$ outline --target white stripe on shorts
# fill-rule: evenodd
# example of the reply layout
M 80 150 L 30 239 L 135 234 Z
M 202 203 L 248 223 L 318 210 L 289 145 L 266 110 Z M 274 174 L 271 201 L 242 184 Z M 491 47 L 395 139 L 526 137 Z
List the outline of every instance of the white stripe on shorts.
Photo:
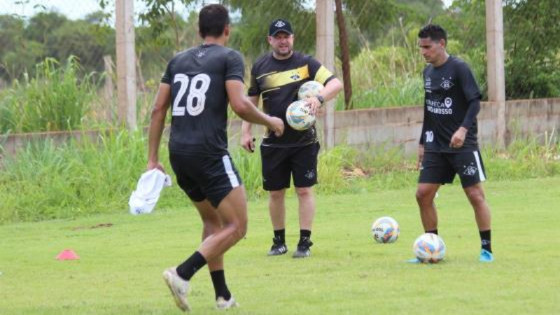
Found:
M 239 186 L 239 182 L 234 171 L 233 170 L 232 164 L 228 155 L 224 155 L 222 158 L 226 173 L 228 176 L 231 184 L 233 188 Z
M 478 151 L 473 151 L 479 173 L 479 177 L 480 181 L 485 181 L 486 179 L 482 166 L 480 162 L 480 159 Z

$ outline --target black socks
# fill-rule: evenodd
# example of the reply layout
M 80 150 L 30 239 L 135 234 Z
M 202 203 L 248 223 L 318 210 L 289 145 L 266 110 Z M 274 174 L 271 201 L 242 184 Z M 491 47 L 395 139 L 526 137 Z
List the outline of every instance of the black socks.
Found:
M 300 230 L 300 238 L 299 243 L 303 243 L 304 240 L 310 240 L 311 232 L 310 230 Z
M 484 249 L 490 252 L 492 252 L 491 247 L 491 230 L 487 230 L 485 231 L 479 231 L 480 236 L 481 240 L 481 245 L 482 249 Z
M 217 270 L 210 272 L 210 273 L 214 288 L 215 292 L 215 298 L 222 297 L 227 301 L 231 299 L 231 294 L 226 284 L 224 270 Z
M 274 230 L 274 238 L 279 241 L 280 244 L 285 244 L 285 229 L 281 229 L 279 230 Z
M 285 229 L 280 229 L 282 230 L 274 230 L 274 239 L 278 241 L 279 244 L 285 244 Z M 301 231 L 300 229 L 300 237 L 299 241 L 300 243 L 305 239 L 309 240 L 311 236 L 311 231 L 302 229 Z
M 207 263 L 205 258 L 197 251 L 188 258 L 188 259 L 176 268 L 178 275 L 183 279 L 189 281 L 195 273 Z
M 207 262 L 205 258 L 197 251 L 184 262 L 176 268 L 178 275 L 183 279 L 189 281 L 197 271 L 201 269 Z M 231 294 L 226 284 L 224 270 L 218 270 L 210 272 L 215 292 L 216 300 L 218 297 L 222 297 L 226 300 L 229 300 L 231 298 Z

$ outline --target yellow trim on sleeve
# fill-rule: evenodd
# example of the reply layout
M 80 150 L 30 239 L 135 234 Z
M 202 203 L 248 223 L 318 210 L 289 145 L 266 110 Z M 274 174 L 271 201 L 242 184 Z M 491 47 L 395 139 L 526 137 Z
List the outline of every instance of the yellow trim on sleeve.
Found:
M 314 80 L 319 82 L 324 85 L 327 79 L 331 77 L 333 75 L 326 67 L 322 66 L 318 69 L 318 70 L 315 76 Z

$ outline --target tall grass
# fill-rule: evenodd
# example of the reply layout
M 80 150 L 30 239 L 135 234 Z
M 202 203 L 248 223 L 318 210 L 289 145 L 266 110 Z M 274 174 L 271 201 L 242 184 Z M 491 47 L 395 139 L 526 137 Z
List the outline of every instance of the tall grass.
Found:
M 98 213 L 126 212 L 128 199 L 140 174 L 145 170 L 147 138 L 140 132 L 123 131 L 107 131 L 92 139 L 84 136 L 79 140 L 73 140 L 58 145 L 50 141 L 30 143 L 16 155 L 9 155 L 0 160 L 0 223 L 16 221 L 32 221 L 59 218 L 71 218 Z M 415 157 L 404 157 L 400 148 L 378 147 L 365 151 L 343 146 L 320 152 L 319 160 L 319 185 L 315 186 L 317 194 L 359 193 L 377 190 L 409 187 L 413 189 L 417 179 Z M 507 150 L 499 151 L 493 148 L 486 148 L 483 153 L 489 180 L 504 180 L 530 178 L 560 175 L 560 144 L 558 135 L 553 133 L 542 136 L 547 139 L 515 140 Z M 268 195 L 262 188 L 260 153 L 250 154 L 237 148 L 231 150 L 232 158 L 241 175 L 250 199 L 264 198 Z M 175 185 L 163 191 L 158 207 L 163 208 L 191 204 L 182 191 Z M 167 170 L 171 172 L 166 144 L 162 143 L 160 158 Z
M 423 88 L 422 72 L 426 64 L 416 46 L 417 35 L 415 31 L 409 31 L 407 35 L 403 33 L 403 39 L 399 39 L 407 44 L 396 44 L 394 38 L 393 40 L 375 48 L 363 47 L 361 51 L 351 62 L 351 74 L 353 91 L 352 102 L 352 109 L 400 106 L 410 106 L 423 104 L 424 93 Z M 448 44 L 448 52 L 463 59 L 470 65 L 485 99 L 487 90 L 485 60 L 485 51 L 478 49 L 464 49 L 463 44 L 451 39 Z M 338 110 L 344 109 L 343 99 L 339 96 L 336 106 Z M 336 66 L 341 74 L 340 64 Z
M 0 101 L 0 133 L 16 133 L 36 131 L 47 131 L 79 129 L 88 110 L 88 105 L 95 95 L 97 84 L 94 78 L 93 74 L 80 76 L 80 68 L 76 57 L 70 57 L 63 66 L 50 57 L 36 66 L 37 70 L 34 78 L 25 77 L 25 81 L 21 83 L 16 81 L 11 88 L 4 92 Z
M 0 221 L 19 220 L 25 221 L 82 216 L 86 214 L 122 210 L 132 186 L 133 179 L 137 177 L 146 162 L 145 146 L 146 142 L 145 137 L 138 133 L 130 134 L 125 131 L 114 132 L 108 131 L 96 139 L 84 137 L 79 141 L 74 140 L 62 145 L 56 145 L 51 141 L 30 143 L 14 157 L 7 156 L 2 161 L 0 176 Z
M 541 136 L 529 138 L 515 138 L 505 151 L 490 147 L 484 151 L 488 157 L 486 166 L 489 170 L 493 170 L 491 174 L 495 179 L 502 180 L 533 178 L 541 177 L 560 174 L 560 138 L 554 129 L 552 132 L 546 132 Z
M 416 105 L 422 104 L 423 92 L 423 87 L 421 74 L 423 63 L 420 59 L 418 54 L 413 53 L 408 49 L 404 47 L 390 46 L 392 47 L 382 46 L 372 50 L 364 48 L 359 55 L 352 60 L 351 68 L 351 72 L 353 88 L 353 108 L 363 108 Z M 344 107 L 340 98 L 337 104 L 337 109 L 343 109 Z

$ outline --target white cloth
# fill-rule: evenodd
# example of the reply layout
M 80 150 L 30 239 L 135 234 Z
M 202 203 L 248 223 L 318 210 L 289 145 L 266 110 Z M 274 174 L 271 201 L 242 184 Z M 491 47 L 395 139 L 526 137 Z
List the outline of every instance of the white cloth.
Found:
M 134 215 L 151 213 L 159 198 L 163 187 L 167 187 L 171 186 L 171 177 L 158 169 L 152 169 L 142 174 L 137 184 L 136 190 L 132 192 L 129 201 L 130 213 Z

